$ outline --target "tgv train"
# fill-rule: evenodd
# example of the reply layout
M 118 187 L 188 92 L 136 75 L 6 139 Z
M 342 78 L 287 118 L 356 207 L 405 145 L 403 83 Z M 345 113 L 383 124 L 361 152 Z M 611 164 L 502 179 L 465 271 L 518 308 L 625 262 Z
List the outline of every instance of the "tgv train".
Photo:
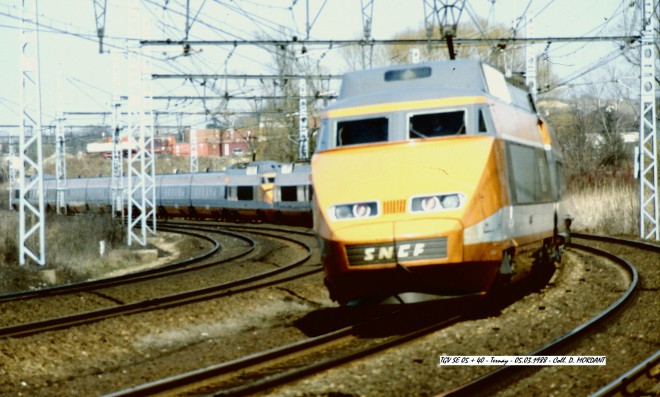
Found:
M 157 175 L 155 179 L 155 205 L 159 217 L 183 217 L 197 219 L 213 219 L 231 221 L 253 221 L 276 222 L 287 221 L 294 224 L 311 224 L 310 200 L 312 193 L 308 163 L 282 164 L 271 161 L 261 161 L 236 164 L 222 172 L 175 174 Z M 65 192 L 68 213 L 92 211 L 103 212 L 111 211 L 112 207 L 113 190 L 110 177 L 67 179 Z M 48 210 L 55 210 L 57 203 L 57 188 L 55 179 L 44 179 L 44 200 Z M 125 176 L 121 185 L 125 194 L 128 182 Z M 29 200 L 36 200 L 35 194 L 30 192 Z M 126 205 L 127 201 L 125 196 L 121 202 Z
M 344 76 L 338 101 L 324 111 L 312 166 L 314 229 L 320 239 L 326 286 L 332 299 L 344 304 L 381 301 L 394 298 L 404 302 L 442 295 L 487 293 L 498 279 L 509 279 L 515 271 L 515 254 L 526 248 L 542 248 L 544 262 L 558 260 L 562 241 L 570 223 L 561 201 L 564 184 L 561 155 L 553 133 L 537 113 L 532 99 L 526 92 L 510 84 L 501 73 L 488 64 L 470 60 L 454 60 L 390 67 L 349 73 Z

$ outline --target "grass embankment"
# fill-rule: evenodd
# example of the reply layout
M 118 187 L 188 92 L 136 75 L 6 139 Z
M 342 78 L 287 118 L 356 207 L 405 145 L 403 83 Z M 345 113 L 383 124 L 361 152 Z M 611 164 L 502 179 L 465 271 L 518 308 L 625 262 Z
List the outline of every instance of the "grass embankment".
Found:
M 46 221 L 46 268 L 40 268 L 33 264 L 21 267 L 18 258 L 18 212 L 3 210 L 0 213 L 0 231 L 4 237 L 0 241 L 0 251 L 2 255 L 0 263 L 0 293 L 38 288 L 46 284 L 40 270 L 49 269 L 57 271 L 57 284 L 68 283 L 101 277 L 105 274 L 129 263 L 134 263 L 138 257 L 135 249 L 130 250 L 125 247 L 125 227 L 111 219 L 110 215 L 88 214 L 73 216 L 62 216 L 48 215 Z M 100 241 L 104 241 L 105 253 L 101 257 L 100 250 Z M 35 245 L 31 245 L 35 251 L 39 248 Z
M 582 186 L 573 186 L 566 195 L 566 201 L 569 211 L 574 218 L 572 229 L 576 231 L 610 235 L 639 235 L 639 188 L 636 181 L 615 178 L 602 180 L 594 184 L 578 184 Z

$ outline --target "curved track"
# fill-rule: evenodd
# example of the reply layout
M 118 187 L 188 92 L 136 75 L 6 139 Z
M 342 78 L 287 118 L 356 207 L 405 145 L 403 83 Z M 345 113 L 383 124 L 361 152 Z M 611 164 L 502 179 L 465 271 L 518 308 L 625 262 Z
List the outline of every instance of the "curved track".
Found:
M 57 295 L 61 295 L 89 291 L 95 289 L 112 287 L 118 285 L 124 285 L 129 283 L 169 276 L 199 269 L 199 263 L 203 260 L 210 257 L 218 252 L 221 248 L 220 242 L 206 235 L 193 232 L 193 228 L 188 229 L 161 227 L 159 230 L 191 236 L 210 243 L 211 247 L 205 252 L 188 259 L 172 263 L 168 265 L 114 277 L 63 285 L 35 290 L 15 292 L 0 295 L 0 303 L 8 302 L 12 301 L 32 299 L 36 297 L 41 298 Z M 250 249 L 242 254 L 247 255 L 253 250 L 255 245 L 253 241 L 242 236 L 234 234 L 235 237 L 244 241 L 250 245 Z M 204 229 L 196 229 L 200 232 Z
M 226 282 L 215 284 L 162 296 L 127 302 L 107 299 L 111 306 L 63 315 L 57 317 L 37 320 L 7 326 L 0 328 L 0 337 L 20 337 L 57 329 L 94 322 L 113 317 L 178 306 L 242 292 L 289 280 L 292 277 L 302 277 L 320 270 L 309 271 L 273 281 L 272 278 L 297 267 L 310 258 L 312 249 L 309 245 L 291 238 L 266 232 L 249 231 L 252 233 L 297 245 L 303 252 L 302 256 L 292 262 L 280 267 Z M 232 231 L 196 228 L 196 230 L 211 233 L 221 233 L 231 235 L 249 243 L 248 247 L 229 257 L 207 263 L 198 262 L 210 256 L 216 249 L 206 253 L 192 261 L 183 261 L 190 267 L 181 268 L 181 263 L 173 265 L 98 282 L 84 283 L 42 291 L 43 295 L 37 294 L 16 295 L 8 298 L 9 301 L 46 297 L 50 297 L 54 294 L 60 295 L 69 293 L 92 292 L 104 296 L 108 295 L 97 291 L 110 287 L 126 287 L 126 285 L 166 277 L 176 277 L 185 272 L 194 272 L 235 261 L 248 255 L 254 251 L 256 242 L 248 236 Z M 268 280 L 258 284 L 253 284 L 262 280 Z M 131 290 L 136 289 L 132 285 Z
M 530 356 L 551 355 L 555 352 L 559 351 L 571 343 L 587 334 L 603 323 L 623 310 L 632 299 L 639 283 L 638 273 L 634 265 L 628 261 L 611 253 L 586 245 L 571 243 L 572 247 L 597 255 L 608 258 L 627 272 L 631 279 L 629 286 L 616 301 L 592 318 L 560 337 L 528 354 Z M 525 367 L 515 366 L 504 366 L 490 372 L 470 382 L 443 393 L 439 396 L 467 396 L 482 395 L 486 389 L 491 393 L 503 384 L 515 374 Z M 645 250 L 660 252 L 660 247 L 647 243 L 606 237 L 581 234 L 573 234 L 574 238 L 620 244 L 631 246 Z
M 406 332 L 401 335 L 367 343 L 355 341 L 356 330 L 365 324 L 355 325 L 274 349 L 147 384 L 114 393 L 110 396 L 132 396 L 156 393 L 201 393 L 218 396 L 237 395 L 246 395 L 267 390 L 272 387 L 334 367 L 364 356 L 392 348 L 402 343 L 431 333 L 469 317 L 468 313 L 463 312 L 428 325 Z M 624 308 L 633 295 L 638 285 L 638 276 L 634 266 L 629 262 L 607 252 L 583 245 L 573 244 L 574 248 L 586 251 L 608 258 L 624 268 L 630 277 L 631 283 L 618 299 L 605 310 L 566 334 L 529 353 L 529 355 L 548 355 L 587 333 L 594 327 L 602 323 Z M 510 376 L 519 367 L 503 367 L 442 395 L 473 395 L 488 389 Z M 385 328 L 382 317 L 368 321 L 377 328 Z M 403 320 L 394 313 L 389 313 L 384 317 L 391 317 L 396 324 Z M 340 351 L 333 354 L 317 352 Z M 340 349 L 350 346 L 346 352 Z
M 246 349 L 245 342 L 254 344 L 251 330 L 237 339 L 230 339 L 232 355 L 207 350 L 211 347 L 227 342 L 225 333 L 214 342 L 202 338 L 197 350 L 221 359 L 211 360 L 205 357 L 204 368 L 186 372 L 197 366 L 187 366 L 184 370 L 165 372 L 167 368 L 155 367 L 151 376 L 123 378 L 122 382 L 107 384 L 100 389 L 106 393 L 121 388 L 112 385 L 137 385 L 130 389 L 119 391 L 111 395 L 141 395 L 157 393 L 169 394 L 190 392 L 214 395 L 242 395 L 269 390 L 277 385 L 289 383 L 296 379 L 319 373 L 326 369 L 339 366 L 351 360 L 380 352 L 388 353 L 406 349 L 397 347 L 402 343 L 433 333 L 461 320 L 470 320 L 472 314 L 478 319 L 493 315 L 492 309 L 480 304 L 445 302 L 429 302 L 416 309 L 399 306 L 395 308 L 337 308 L 327 303 L 317 306 L 310 306 L 311 311 L 296 312 L 288 318 L 278 319 L 275 315 L 271 321 L 288 327 L 295 326 L 305 337 L 298 336 L 279 339 L 278 332 L 254 334 L 266 337 L 270 343 L 261 343 L 259 348 Z M 227 289 L 211 291 L 205 296 L 190 296 L 187 303 L 223 296 L 276 284 L 302 276 L 320 272 L 314 261 L 292 272 Z M 252 310 L 262 303 L 261 296 L 275 295 L 279 299 L 286 299 L 287 295 L 282 291 L 297 290 L 290 286 L 278 286 L 273 289 L 233 297 L 228 300 L 213 301 L 208 309 L 214 311 L 242 300 L 251 302 L 256 296 L 258 303 L 231 309 L 238 313 L 250 314 L 240 309 Z M 305 231 L 247 225 L 221 225 L 237 233 L 243 233 L 249 230 L 255 235 L 283 232 L 310 237 Z M 588 326 L 583 324 L 556 340 L 573 340 L 588 333 Z M 529 289 L 518 293 L 502 292 L 503 308 L 528 293 Z M 169 378 L 138 386 L 138 379 L 157 379 L 158 374 L 169 373 Z M 83 339 L 91 337 L 85 327 L 70 330 Z M 169 329 L 165 326 L 154 330 L 152 334 L 160 338 L 165 336 Z M 150 360 L 138 355 L 136 365 L 151 366 Z M 165 312 L 157 312 L 155 317 L 157 322 L 172 316 Z M 595 321 L 602 323 L 613 314 L 599 313 Z M 318 279 L 304 279 L 303 284 L 313 289 Z M 34 343 L 32 338 L 14 339 L 24 343 L 11 346 L 21 346 Z M 94 371 L 75 381 L 86 379 L 96 383 Z M 486 382 L 498 383 L 509 375 L 498 375 Z M 35 336 L 40 341 L 52 340 L 50 334 Z M 228 322 L 221 316 L 216 318 L 219 324 L 226 326 Z M 273 324 L 255 323 L 256 327 L 270 328 Z M 169 306 L 167 302 L 154 308 L 178 306 L 176 301 Z M 529 354 L 547 354 L 542 347 Z M 56 381 L 64 387 L 69 384 L 69 379 Z M 202 356 L 193 356 L 198 366 Z M 82 358 L 85 365 L 93 366 L 95 361 L 87 362 Z M 542 288 L 541 281 L 537 281 L 534 288 Z M 164 354 L 160 361 L 167 361 L 169 354 Z M 178 317 L 178 322 L 185 321 L 188 316 Z M 618 297 L 617 303 L 623 304 L 624 297 Z M 483 390 L 484 382 L 474 390 Z M 636 280 L 634 273 L 630 273 L 630 280 Z M 131 317 L 119 322 L 134 321 Z M 462 325 L 469 327 L 471 322 L 466 322 Z M 55 334 L 66 336 L 68 332 Z M 465 306 L 474 310 L 464 310 Z M 141 316 L 134 319 L 140 322 Z M 292 325 L 289 320 L 296 320 Z M 233 313 L 226 310 L 222 313 Z M 284 346 L 273 348 L 279 344 Z

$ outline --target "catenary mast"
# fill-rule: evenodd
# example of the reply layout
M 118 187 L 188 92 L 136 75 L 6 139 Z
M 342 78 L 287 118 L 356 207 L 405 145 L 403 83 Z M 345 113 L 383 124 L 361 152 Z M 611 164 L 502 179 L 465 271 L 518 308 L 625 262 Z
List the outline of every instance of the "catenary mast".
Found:
M 640 84 L 640 111 L 639 144 L 640 194 L 640 237 L 648 239 L 660 240 L 658 198 L 658 164 L 657 147 L 658 143 L 657 134 L 655 73 L 656 51 L 655 47 L 656 31 L 655 24 L 658 16 L 653 14 L 657 6 L 653 0 L 643 0 L 643 12 L 640 60 L 641 73 Z
M 19 125 L 20 131 L 19 148 L 19 263 L 22 267 L 30 260 L 40 266 L 45 266 L 46 262 L 45 231 L 45 212 L 43 192 L 43 164 L 41 118 L 40 79 L 38 33 L 39 29 L 38 20 L 37 0 L 22 0 L 22 27 L 19 52 L 20 66 L 20 83 L 19 93 L 20 108 Z M 28 194 L 33 195 L 34 201 L 28 200 Z

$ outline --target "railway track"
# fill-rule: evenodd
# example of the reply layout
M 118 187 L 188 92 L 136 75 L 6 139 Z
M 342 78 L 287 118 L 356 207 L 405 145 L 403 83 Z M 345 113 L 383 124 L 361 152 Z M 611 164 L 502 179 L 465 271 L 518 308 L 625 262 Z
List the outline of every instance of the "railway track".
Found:
M 175 227 L 160 227 L 160 230 L 193 237 L 211 244 L 210 248 L 199 254 L 188 259 L 155 268 L 134 272 L 119 276 L 56 286 L 46 288 L 8 293 L 0 295 L 0 304 L 13 301 L 28 300 L 36 298 L 46 298 L 54 296 L 90 291 L 96 289 L 105 288 L 174 275 L 196 270 L 201 266 L 210 266 L 198 264 L 202 261 L 217 253 L 222 248 L 218 241 L 206 235 L 193 232 L 194 228 L 186 230 Z M 255 245 L 253 241 L 242 236 L 234 235 L 239 239 L 248 243 L 249 249 L 245 250 L 240 256 L 246 255 L 253 251 Z M 199 232 L 204 230 L 196 228 Z
M 111 305 L 89 310 L 64 314 L 57 317 L 38 319 L 20 323 L 6 325 L 0 329 L 0 337 L 21 337 L 58 329 L 100 321 L 109 318 L 174 307 L 230 295 L 259 288 L 288 280 L 292 277 L 303 277 L 318 270 L 275 279 L 272 278 L 297 267 L 309 259 L 313 248 L 307 244 L 285 236 L 252 230 L 248 233 L 259 235 L 297 245 L 298 249 L 302 249 L 303 254 L 290 263 L 233 280 L 165 295 L 134 300 L 130 302 L 120 301 L 107 292 L 107 288 L 135 288 L 134 283 L 142 283 L 156 279 L 174 282 L 181 274 L 200 271 L 236 261 L 253 253 L 257 244 L 253 238 L 235 231 L 195 227 L 195 231 L 209 233 L 221 233 L 248 242 L 247 246 L 230 256 L 218 260 L 204 261 L 219 249 L 219 243 L 215 243 L 213 249 L 193 259 L 165 267 L 106 280 L 61 287 L 42 291 L 43 295 L 31 293 L 7 295 L 5 305 L 14 303 L 14 307 L 10 309 L 0 306 L 6 312 L 11 310 L 20 311 L 21 302 L 33 303 L 36 298 L 52 300 L 54 295 L 78 297 L 81 292 L 110 298 L 104 300 Z
M 562 351 L 565 347 L 592 330 L 625 308 L 634 296 L 634 292 L 638 288 L 639 278 L 635 266 L 626 260 L 608 252 L 593 247 L 572 242 L 571 247 L 607 258 L 623 268 L 631 278 L 630 284 L 623 294 L 603 311 L 567 333 L 545 345 L 527 354 L 529 356 L 549 356 Z M 472 381 L 439 395 L 444 396 L 470 396 L 481 395 L 486 389 L 490 395 L 493 390 L 497 390 L 500 386 L 511 379 L 518 372 L 525 368 L 520 366 L 503 366 L 487 373 Z M 574 237 L 589 239 L 588 235 L 579 235 Z
M 473 316 L 478 319 L 493 315 L 530 292 L 522 289 L 516 293 L 503 293 L 498 307 L 483 308 L 479 305 L 463 305 L 473 308 L 479 306 L 472 314 L 459 310 L 459 304 L 446 302 L 436 303 L 416 311 L 408 308 L 392 312 L 381 310 L 375 313 L 363 309 L 349 308 L 319 308 L 295 320 L 296 326 L 307 333 L 308 337 L 277 343 L 285 346 L 274 348 L 274 343 L 260 342 L 266 348 L 249 350 L 244 353 L 218 360 L 196 358 L 197 363 L 206 362 L 202 367 L 194 366 L 197 370 L 169 372 L 160 368 L 156 373 L 169 374 L 166 378 L 141 385 L 129 380 L 113 381 L 115 385 L 137 385 L 129 389 L 117 391 L 109 395 L 141 395 L 158 393 L 164 395 L 192 393 L 201 393 L 209 395 L 241 395 L 264 392 L 287 396 L 286 390 L 306 392 L 295 379 L 325 379 L 328 368 L 342 368 L 345 363 L 366 356 L 372 357 L 378 352 L 380 357 L 389 355 L 393 352 L 406 349 L 403 344 L 409 340 L 419 344 L 423 335 L 431 336 L 454 328 L 449 324 L 469 325 Z M 241 333 L 246 341 L 255 341 L 258 336 L 251 331 Z M 381 395 L 405 395 L 395 390 L 382 387 Z M 258 226 L 237 226 L 235 230 L 246 229 L 268 233 Z M 232 350 L 239 354 L 242 342 L 232 338 L 229 343 L 237 345 Z M 57 381 L 51 381 L 43 389 L 56 390 Z M 137 367 L 152 366 L 150 359 L 141 364 L 138 358 Z M 106 386 L 101 389 L 106 393 L 119 389 Z M 612 315 L 599 314 L 605 323 Z M 52 395 L 52 392 L 34 392 L 33 395 Z M 283 291 L 287 289 L 276 286 L 269 291 Z M 425 363 L 424 359 L 416 358 L 410 362 Z M 444 390 L 436 388 L 426 388 L 426 392 Z M 627 375 L 619 384 L 629 384 Z M 103 372 L 103 378 L 111 377 L 111 373 Z M 542 282 L 537 280 L 536 285 L 541 289 Z M 158 331 L 159 339 L 167 337 Z M 258 285 L 276 281 L 269 279 Z M 177 359 L 165 357 L 165 362 Z M 366 391 L 357 394 L 375 394 Z M 231 288 L 239 292 L 243 288 Z M 483 384 L 475 390 L 483 390 Z M 211 352 L 218 348 L 217 342 Z M 93 361 L 84 365 L 93 366 Z M 211 356 L 222 356 L 219 352 Z M 158 379 L 152 376 L 144 379 Z M 221 306 L 224 299 L 218 301 Z M 428 316 L 432 312 L 437 316 Z M 588 328 L 582 325 L 576 328 Z M 361 370 L 365 374 L 372 372 Z M 89 394 L 100 394 L 96 391 Z
M 355 342 L 356 325 L 304 340 L 285 346 L 245 357 L 110 394 L 112 396 L 132 396 L 156 393 L 181 395 L 203 393 L 209 395 L 245 395 L 262 392 L 278 385 L 325 370 L 374 353 L 383 351 L 439 330 L 465 319 L 465 313 L 455 313 L 456 315 L 392 338 Z M 572 244 L 575 249 L 606 257 L 624 268 L 631 280 L 629 286 L 616 301 L 584 323 L 546 345 L 531 351 L 528 355 L 550 355 L 561 351 L 576 340 L 591 332 L 594 328 L 607 322 L 628 305 L 639 285 L 639 279 L 635 268 L 631 263 L 612 254 L 586 245 Z M 522 368 L 512 366 L 500 368 L 452 390 L 442 393 L 449 396 L 491 394 L 503 383 L 508 382 Z M 597 395 L 613 395 L 611 391 L 632 384 L 632 378 L 651 377 L 658 360 L 656 353 L 634 371 L 631 371 Z M 342 351 L 342 354 L 326 355 L 321 353 L 330 350 Z M 516 298 L 510 291 L 505 295 L 514 300 L 526 292 L 519 292 Z M 635 246 L 657 250 L 657 247 L 642 244 Z M 349 347 L 346 353 L 338 346 Z M 387 328 L 382 322 L 377 328 Z M 579 235 L 575 238 L 589 238 L 584 235 Z
M 369 319 L 361 321 L 356 324 L 272 349 L 175 376 L 108 394 L 106 397 L 123 397 L 149 395 L 158 393 L 164 395 L 192 395 L 237 396 L 263 392 L 273 387 L 347 363 L 357 359 L 389 349 L 449 326 L 464 319 L 464 315 L 454 313 L 431 319 L 427 315 L 425 321 L 431 324 L 420 325 L 418 316 L 412 330 L 398 335 L 373 339 L 366 342 L 359 336 L 377 329 L 394 329 L 404 321 L 411 321 L 411 313 L 403 314 L 397 309 L 386 313 L 368 315 Z
M 350 325 L 339 329 L 329 328 L 314 329 L 313 333 L 322 333 L 289 344 L 138 386 L 115 392 L 106 396 L 122 397 L 158 394 L 163 395 L 192 395 L 237 396 L 265 392 L 274 387 L 371 355 L 391 349 L 468 319 L 481 317 L 498 307 L 505 307 L 531 291 L 544 285 L 548 276 L 546 269 L 539 269 L 531 273 L 527 281 L 515 283 L 509 290 L 499 292 L 487 306 L 481 297 L 464 297 L 407 306 L 342 307 L 316 313 L 306 322 L 314 323 L 332 318 L 337 324 L 350 323 Z

